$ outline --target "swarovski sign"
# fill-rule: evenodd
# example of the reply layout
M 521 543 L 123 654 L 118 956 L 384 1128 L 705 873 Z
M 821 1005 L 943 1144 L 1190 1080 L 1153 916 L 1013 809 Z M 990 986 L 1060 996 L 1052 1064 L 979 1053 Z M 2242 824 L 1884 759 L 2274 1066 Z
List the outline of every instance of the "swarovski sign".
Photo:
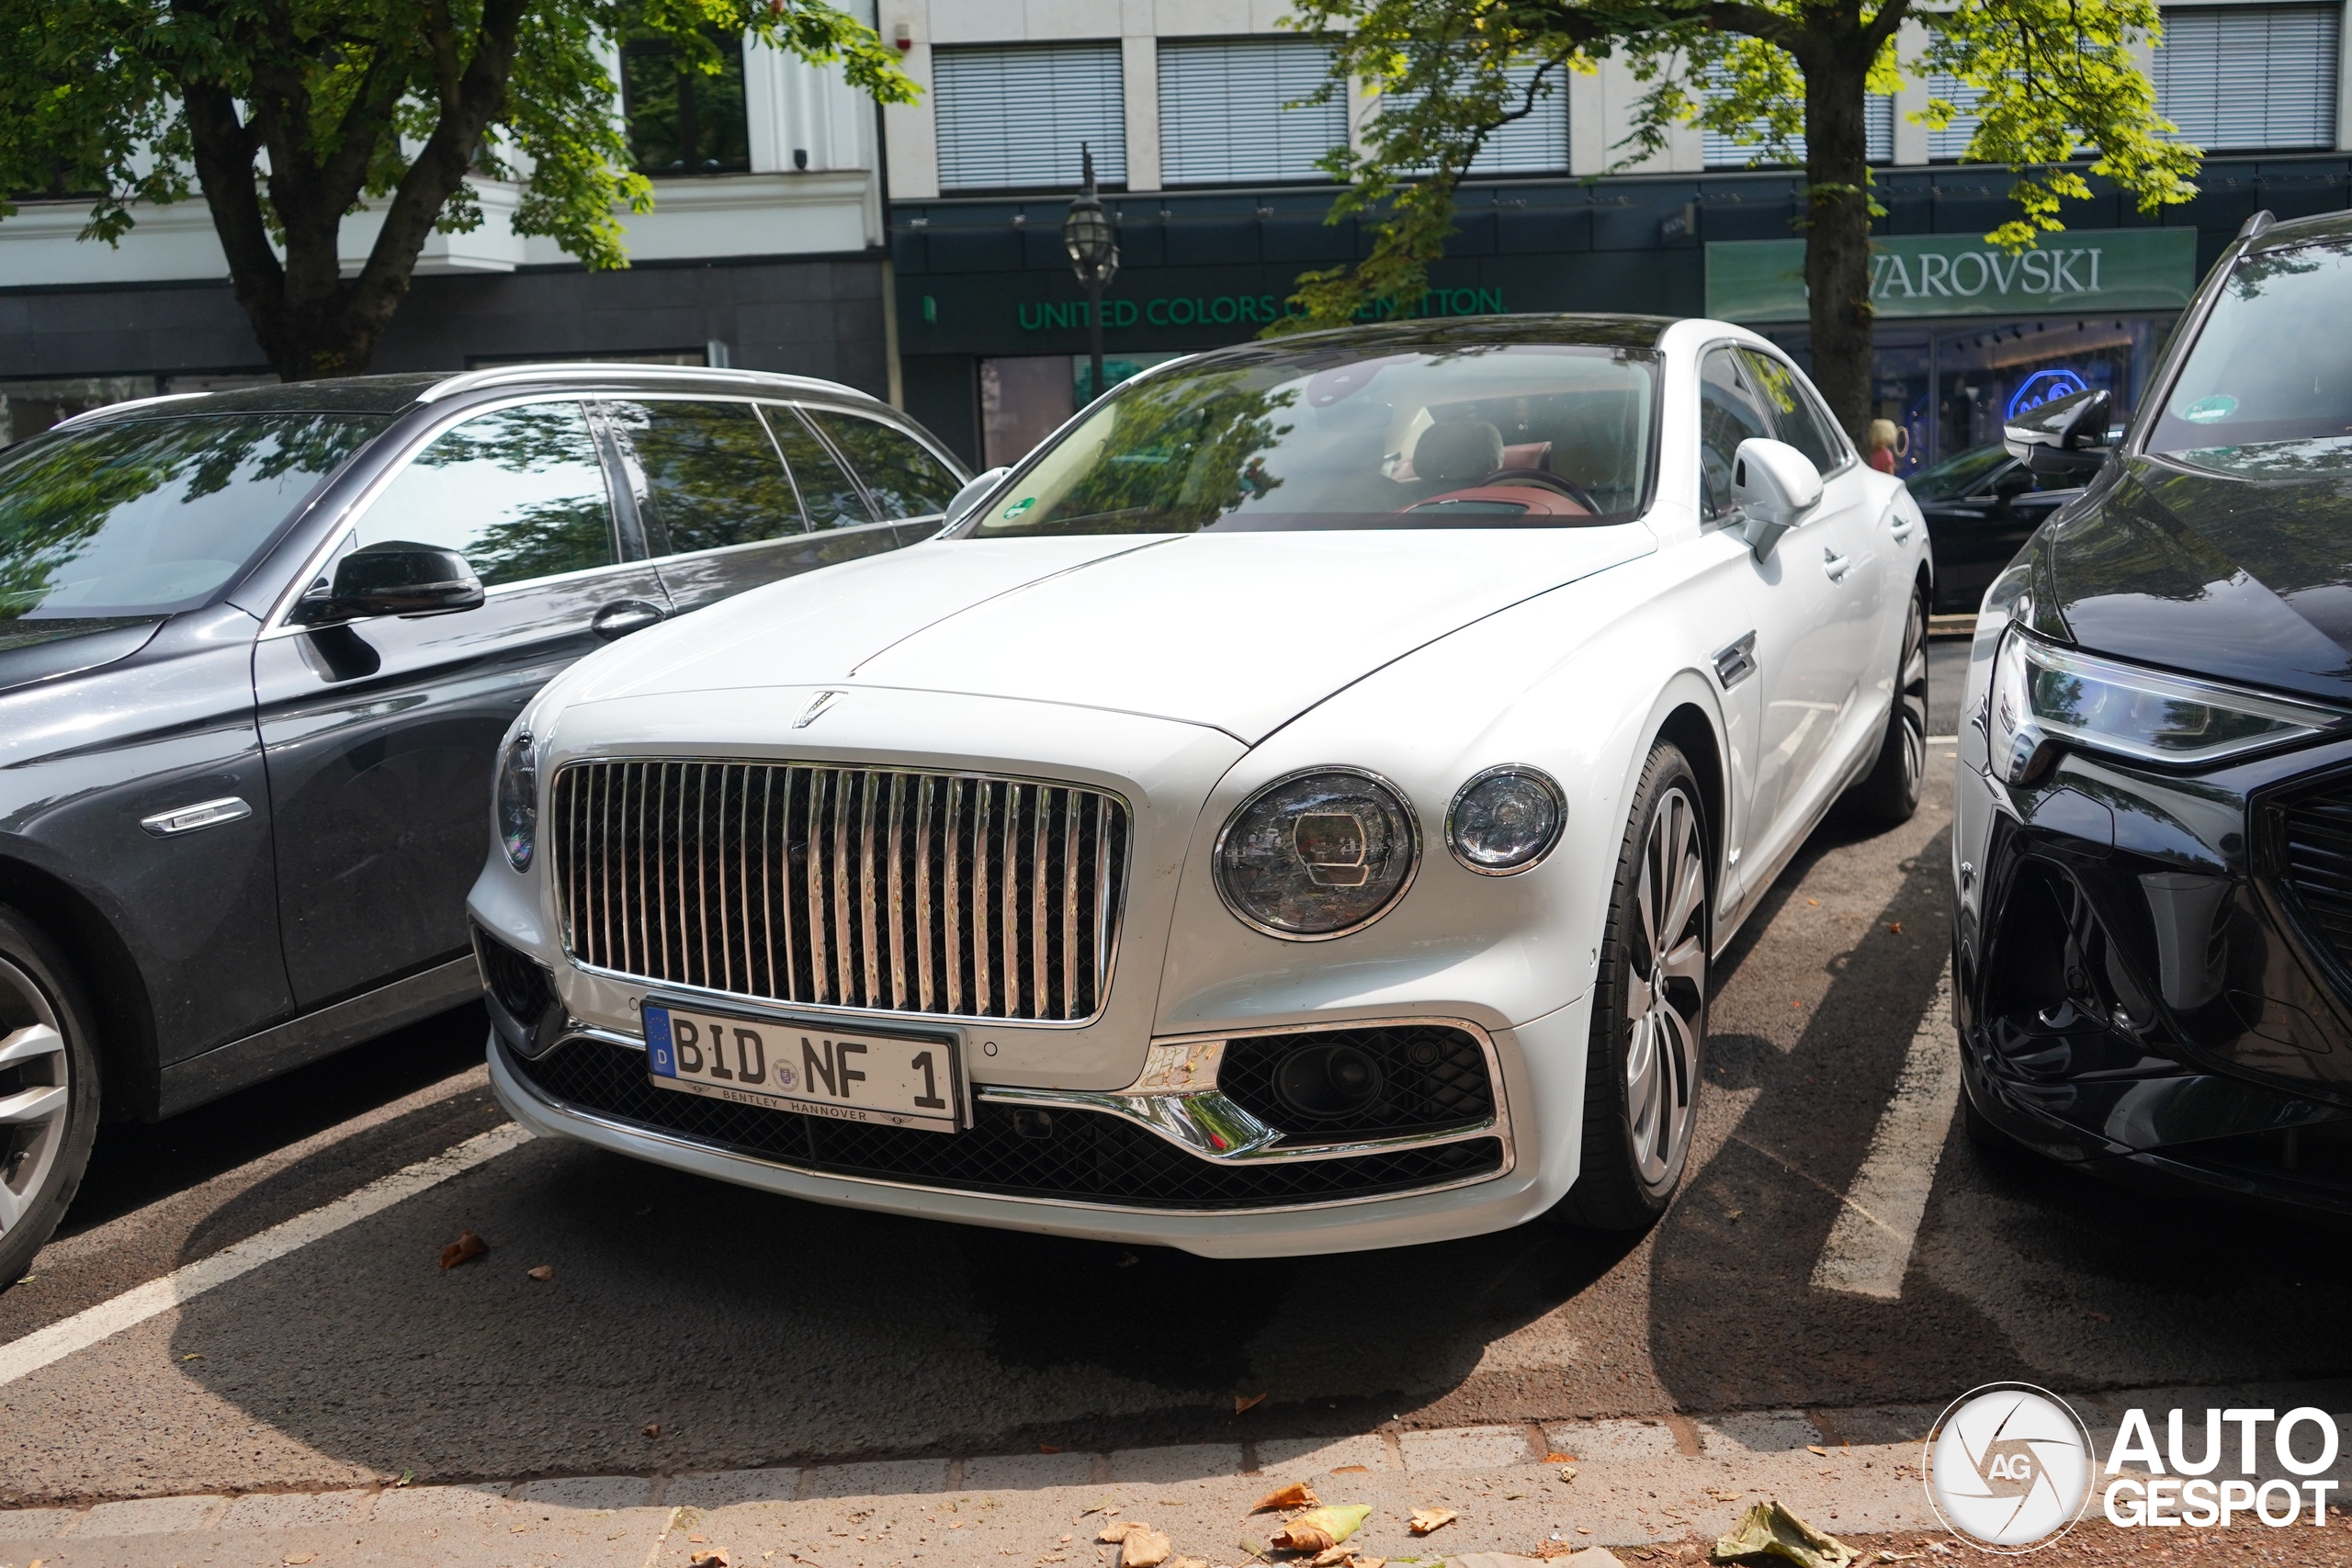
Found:
M 2196 231 L 2183 228 L 2063 231 L 2015 254 L 1973 235 L 1875 236 L 1871 259 L 1872 304 L 1880 320 L 2024 314 L 2046 310 L 2134 310 L 2180 309 L 2195 287 Z M 1738 321 L 1803 321 L 1806 315 L 1803 240 L 1711 243 L 1706 247 L 1707 314 Z

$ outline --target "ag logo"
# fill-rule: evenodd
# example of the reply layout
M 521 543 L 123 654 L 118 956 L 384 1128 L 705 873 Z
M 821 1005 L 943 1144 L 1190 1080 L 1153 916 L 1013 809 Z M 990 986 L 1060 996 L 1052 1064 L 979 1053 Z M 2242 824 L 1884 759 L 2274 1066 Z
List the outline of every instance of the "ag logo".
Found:
M 1972 1390 L 1946 1410 L 1930 1437 L 1923 1472 L 1931 1503 L 1947 1526 L 1990 1551 L 2015 1553 L 2032 1550 L 2063 1535 L 2078 1519 L 2088 1495 L 2092 1450 L 2087 1429 L 2072 1410 L 2047 1391 L 2021 1383 L 2000 1383 Z

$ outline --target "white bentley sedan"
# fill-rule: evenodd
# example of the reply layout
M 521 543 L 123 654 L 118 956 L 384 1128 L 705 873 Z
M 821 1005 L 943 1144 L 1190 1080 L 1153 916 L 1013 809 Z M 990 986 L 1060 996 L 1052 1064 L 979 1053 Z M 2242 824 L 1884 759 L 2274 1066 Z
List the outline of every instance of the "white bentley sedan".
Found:
M 1659 1215 L 1683 1177 L 1702 1083 L 1712 962 L 1815 823 L 1843 795 L 1884 821 L 1911 814 L 1924 767 L 1928 540 L 1905 490 L 1860 463 L 1802 374 L 1763 338 L 1721 321 L 1526 316 L 1350 330 L 1216 352 L 1159 367 L 1097 401 L 1016 468 L 976 479 L 931 542 L 777 583 L 614 644 L 545 687 L 508 737 L 494 805 L 498 840 L 469 902 L 493 1019 L 490 1069 L 501 1100 L 528 1128 L 820 1202 L 1243 1256 L 1331 1252 L 1490 1232 L 1555 1212 L 1582 1225 L 1634 1229 Z

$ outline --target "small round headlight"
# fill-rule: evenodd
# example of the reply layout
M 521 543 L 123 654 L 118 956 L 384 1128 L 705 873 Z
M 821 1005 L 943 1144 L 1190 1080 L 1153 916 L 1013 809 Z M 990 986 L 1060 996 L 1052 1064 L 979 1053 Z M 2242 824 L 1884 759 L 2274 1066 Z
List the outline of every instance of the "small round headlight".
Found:
M 1483 875 L 1505 875 L 1528 869 L 1542 860 L 1559 840 L 1566 815 L 1565 797 L 1549 775 L 1531 767 L 1506 764 L 1476 774 L 1458 792 L 1448 813 L 1447 836 L 1452 853 L 1465 868 Z
M 506 857 L 516 871 L 526 871 L 531 863 L 535 843 L 537 810 L 535 755 L 531 738 L 527 732 L 518 735 L 503 750 L 497 778 L 494 807 L 496 828 Z
M 1296 773 L 1261 787 L 1236 810 L 1221 833 L 1215 852 L 1216 882 L 1221 897 L 1238 919 L 1268 934 L 1295 940 L 1322 940 L 1346 934 L 1376 920 L 1397 902 L 1412 881 L 1419 855 L 1419 824 L 1398 792 L 1384 780 L 1362 770 L 1329 768 Z

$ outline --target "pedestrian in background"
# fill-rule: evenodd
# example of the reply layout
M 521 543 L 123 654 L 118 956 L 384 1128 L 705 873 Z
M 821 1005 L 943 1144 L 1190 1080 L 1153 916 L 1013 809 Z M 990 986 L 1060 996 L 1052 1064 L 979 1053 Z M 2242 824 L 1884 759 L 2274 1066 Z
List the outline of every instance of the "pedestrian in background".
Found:
M 1891 420 L 1882 418 L 1871 421 L 1868 430 L 1868 464 L 1876 470 L 1892 475 L 1897 472 L 1899 458 L 1907 453 L 1909 432 Z

